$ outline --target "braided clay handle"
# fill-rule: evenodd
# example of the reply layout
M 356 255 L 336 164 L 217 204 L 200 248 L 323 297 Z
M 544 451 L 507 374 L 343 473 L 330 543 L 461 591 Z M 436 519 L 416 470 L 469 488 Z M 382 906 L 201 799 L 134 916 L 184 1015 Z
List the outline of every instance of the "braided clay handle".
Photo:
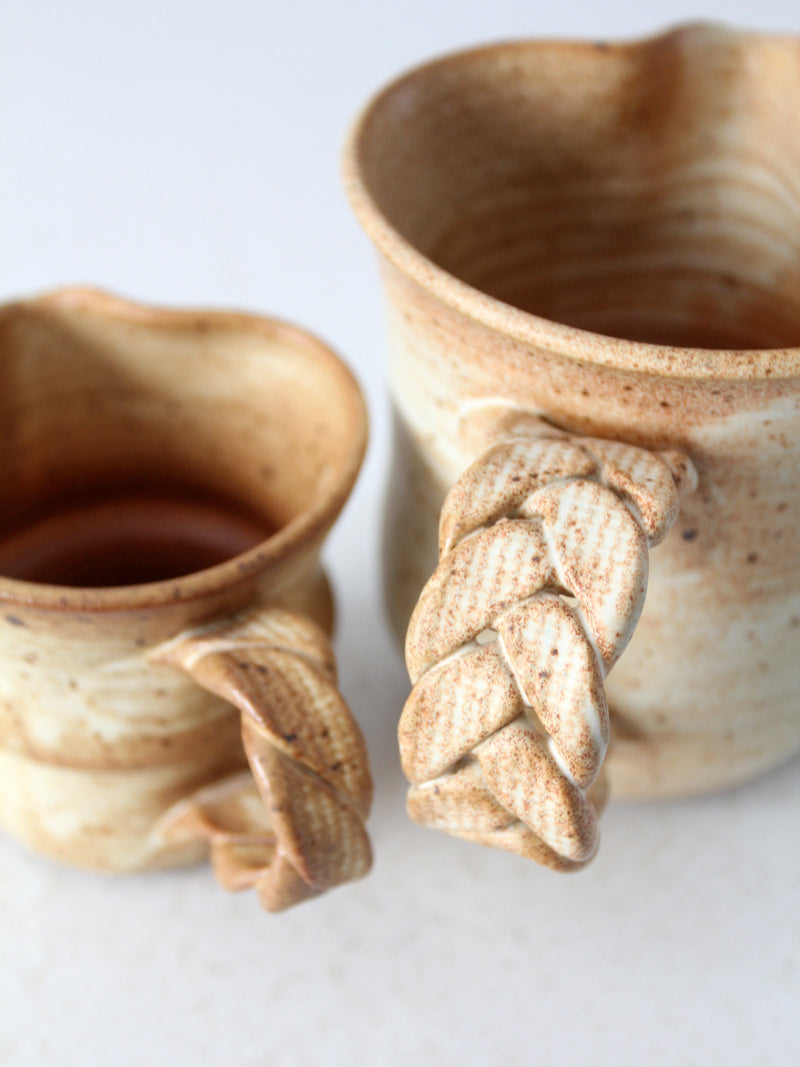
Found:
M 423 590 L 409 624 L 405 655 L 413 689 L 398 724 L 402 766 L 411 783 L 407 805 L 412 819 L 470 840 L 510 850 L 560 871 L 580 867 L 591 859 L 597 847 L 597 814 L 607 793 L 601 767 L 609 739 L 609 720 L 603 680 L 626 646 L 641 614 L 647 585 L 648 548 L 664 538 L 678 515 L 680 486 L 696 487 L 696 473 L 688 458 L 677 452 L 654 453 L 626 444 L 569 435 L 529 415 L 521 419 L 475 461 L 447 494 L 440 520 L 440 563 Z
M 241 712 L 243 744 L 252 773 L 240 772 L 204 788 L 169 809 L 156 828 L 162 839 L 176 843 L 199 838 L 207 840 L 217 881 L 228 890 L 256 887 L 263 908 L 275 913 L 366 874 L 372 862 L 365 822 L 371 804 L 372 788 L 363 736 L 337 689 L 334 655 L 325 633 L 307 618 L 278 608 L 249 611 L 232 624 L 185 633 L 150 655 L 154 661 L 182 668 L 202 687 L 232 703 Z

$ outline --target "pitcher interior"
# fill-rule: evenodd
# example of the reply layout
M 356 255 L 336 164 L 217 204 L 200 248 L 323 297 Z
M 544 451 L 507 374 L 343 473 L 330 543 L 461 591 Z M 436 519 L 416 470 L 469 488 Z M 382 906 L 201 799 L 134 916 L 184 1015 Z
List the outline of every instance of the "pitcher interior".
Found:
M 497 46 L 455 56 L 418 70 L 388 89 L 368 111 L 359 133 L 358 162 L 368 194 L 389 223 L 424 256 L 469 285 L 537 316 L 607 335 L 661 344 L 733 349 L 800 346 L 800 140 L 797 136 L 797 94 L 800 87 L 800 45 L 788 39 L 747 37 L 718 28 L 695 28 L 640 44 L 617 46 L 540 42 Z
M 107 314 L 100 308 L 47 299 L 10 307 L 0 318 L 0 419 L 4 478 L 0 482 L 0 575 L 32 581 L 83 587 L 117 586 L 164 580 L 207 568 L 249 550 L 297 518 L 317 509 L 340 491 L 342 467 L 353 447 L 352 415 L 336 371 L 310 347 L 298 346 L 292 331 L 239 317 L 177 316 L 149 324 Z

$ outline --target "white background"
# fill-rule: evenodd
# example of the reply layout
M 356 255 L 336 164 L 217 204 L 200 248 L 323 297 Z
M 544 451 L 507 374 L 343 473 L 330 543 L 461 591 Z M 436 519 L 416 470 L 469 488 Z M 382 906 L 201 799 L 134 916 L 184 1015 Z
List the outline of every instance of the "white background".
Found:
M 341 146 L 352 117 L 375 88 L 414 62 L 468 44 L 515 36 L 619 37 L 649 33 L 686 18 L 710 17 L 759 28 L 800 30 L 796 0 L 733 3 L 535 2 L 524 0 L 256 3 L 5 0 L 0 11 L 0 294 L 12 297 L 67 283 L 91 283 L 140 300 L 184 306 L 209 305 L 263 311 L 299 322 L 329 340 L 357 372 L 371 404 L 373 444 L 359 485 L 325 552 L 341 605 L 337 645 L 344 691 L 366 732 L 377 789 L 371 828 L 377 861 L 369 879 L 276 918 L 260 913 L 253 895 L 228 896 L 217 888 L 208 869 L 117 879 L 60 868 L 0 839 L 0 1062 L 12 1064 L 215 1065 L 388 1064 L 798 1064 L 800 1058 L 800 763 L 740 790 L 688 803 L 612 804 L 604 817 L 600 856 L 587 871 L 567 878 L 409 824 L 394 740 L 396 721 L 407 691 L 401 660 L 386 627 L 379 592 L 379 518 L 389 450 L 381 294 L 372 250 L 349 212 L 337 176 Z

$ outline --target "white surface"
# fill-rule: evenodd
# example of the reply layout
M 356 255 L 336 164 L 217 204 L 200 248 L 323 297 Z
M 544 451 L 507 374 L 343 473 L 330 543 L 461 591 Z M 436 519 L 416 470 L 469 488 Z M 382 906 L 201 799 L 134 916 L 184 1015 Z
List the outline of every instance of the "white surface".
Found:
M 373 255 L 339 191 L 338 156 L 349 121 L 373 89 L 410 64 L 461 45 L 512 36 L 631 36 L 699 15 L 765 28 L 799 29 L 797 2 L 685 3 L 534 4 L 527 0 L 477 0 L 459 5 L 412 0 L 395 3 L 192 3 L 8 0 L 0 5 L 0 235 L 0 292 L 11 297 L 69 282 L 93 283 L 134 298 L 166 304 L 232 306 L 278 314 L 323 335 L 349 360 L 366 389 L 373 417 L 372 447 L 360 484 L 325 553 L 341 604 L 338 640 L 343 688 L 367 735 L 378 793 L 371 825 L 377 864 L 368 880 L 277 918 L 260 913 L 253 895 L 229 896 L 217 888 L 208 869 L 116 880 L 58 867 L 0 840 L 0 1062 L 10 1064 L 215 1065 L 386 1064 L 798 1064 L 800 1057 L 800 763 L 747 788 L 689 804 L 612 805 L 604 818 L 600 857 L 585 873 L 566 877 L 417 828 L 407 821 L 393 731 L 407 688 L 400 658 L 387 632 L 379 594 L 379 516 L 388 450 L 380 290 Z

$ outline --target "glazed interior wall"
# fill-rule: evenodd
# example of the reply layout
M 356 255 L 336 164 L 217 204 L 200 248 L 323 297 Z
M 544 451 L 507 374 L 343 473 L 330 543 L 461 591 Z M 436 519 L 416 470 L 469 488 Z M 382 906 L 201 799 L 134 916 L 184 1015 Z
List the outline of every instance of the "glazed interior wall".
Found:
M 277 338 L 259 337 L 253 330 L 203 331 L 188 337 L 184 329 L 148 331 L 119 321 L 94 322 L 90 338 L 79 320 L 58 314 L 30 316 L 23 307 L 0 321 L 0 425 L 3 477 L 0 481 L 0 535 L 16 529 L 42 511 L 105 494 L 131 491 L 207 495 L 252 515 L 269 532 L 291 521 L 329 495 L 334 484 L 329 449 L 348 439 L 346 402 L 333 403 L 338 384 L 333 376 L 326 391 L 319 388 L 320 368 L 312 358 L 309 374 L 298 375 L 295 363 L 308 357 Z
M 492 48 L 437 63 L 388 90 L 368 117 L 359 147 L 369 192 L 395 229 L 433 262 L 478 289 L 539 316 L 613 336 L 657 343 L 733 349 L 786 347 L 800 344 L 800 155 L 793 92 L 780 93 L 780 78 L 795 79 L 800 54 L 765 38 L 741 61 L 742 40 L 732 34 L 723 48 L 714 34 L 706 55 L 704 34 L 675 34 L 639 47 L 598 47 L 590 52 L 570 44 L 505 47 L 501 62 Z M 766 98 L 762 91 L 761 67 L 768 67 L 776 90 Z

